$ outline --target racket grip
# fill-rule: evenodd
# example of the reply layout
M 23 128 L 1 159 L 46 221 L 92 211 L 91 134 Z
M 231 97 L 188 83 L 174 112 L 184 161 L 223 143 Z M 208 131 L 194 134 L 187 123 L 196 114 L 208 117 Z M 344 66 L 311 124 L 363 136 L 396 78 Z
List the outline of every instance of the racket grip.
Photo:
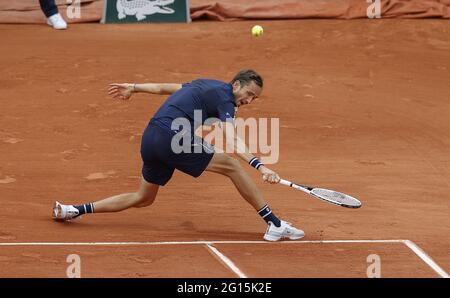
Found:
M 280 178 L 279 184 L 280 184 L 296 189 L 304 192 L 310 194 L 312 189 L 311 187 L 311 189 L 307 187 L 293 183 L 287 180 L 281 179 Z
M 291 182 L 283 179 L 280 179 L 279 184 L 286 185 L 284 186 L 289 186 L 289 188 L 292 184 Z

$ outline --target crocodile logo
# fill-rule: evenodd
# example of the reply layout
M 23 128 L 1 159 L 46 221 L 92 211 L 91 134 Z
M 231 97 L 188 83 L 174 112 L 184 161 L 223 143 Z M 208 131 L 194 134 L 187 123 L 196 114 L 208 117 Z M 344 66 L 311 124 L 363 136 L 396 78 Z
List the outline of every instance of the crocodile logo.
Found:
M 164 6 L 174 3 L 175 0 L 130 0 L 132 1 L 124 0 L 117 0 L 116 6 L 118 13 L 118 18 L 121 19 L 125 18 L 127 16 L 135 16 L 138 21 L 140 21 L 146 18 L 146 16 L 151 15 L 158 13 L 163 14 L 173 14 L 174 10 Z

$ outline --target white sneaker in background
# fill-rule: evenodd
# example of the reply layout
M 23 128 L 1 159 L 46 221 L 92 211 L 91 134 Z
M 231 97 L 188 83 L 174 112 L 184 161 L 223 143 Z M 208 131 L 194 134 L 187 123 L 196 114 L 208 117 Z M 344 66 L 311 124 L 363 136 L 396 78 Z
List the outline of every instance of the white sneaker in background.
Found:
M 67 29 L 67 24 L 60 14 L 58 13 L 49 17 L 47 20 L 48 25 L 52 26 L 53 28 L 58 30 Z

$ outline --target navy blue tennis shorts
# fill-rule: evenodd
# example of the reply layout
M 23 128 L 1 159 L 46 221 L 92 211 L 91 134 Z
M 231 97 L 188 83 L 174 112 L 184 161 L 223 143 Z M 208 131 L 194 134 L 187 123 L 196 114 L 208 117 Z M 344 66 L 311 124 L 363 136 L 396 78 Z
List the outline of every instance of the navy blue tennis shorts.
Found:
M 160 185 L 165 185 L 171 178 L 175 169 L 179 170 L 191 176 L 196 177 L 200 176 L 207 167 L 214 154 L 214 147 L 206 142 L 201 138 L 196 136 L 190 136 L 191 153 L 187 152 L 175 153 L 171 147 L 172 139 L 177 132 L 160 126 L 150 122 L 143 134 L 141 144 L 141 155 L 143 162 L 142 175 L 147 182 Z M 194 149 L 194 147 L 201 147 L 201 153 Z

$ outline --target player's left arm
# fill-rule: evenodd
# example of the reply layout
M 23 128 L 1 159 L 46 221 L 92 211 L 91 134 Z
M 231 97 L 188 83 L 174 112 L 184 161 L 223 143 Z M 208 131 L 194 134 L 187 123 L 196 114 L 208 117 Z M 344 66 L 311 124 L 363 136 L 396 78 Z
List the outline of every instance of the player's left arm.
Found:
M 107 93 L 114 98 L 119 98 L 125 100 L 130 98 L 133 93 L 144 92 L 142 93 L 160 94 L 158 95 L 170 94 L 174 93 L 182 88 L 182 84 L 174 83 L 147 83 L 141 84 L 133 83 L 111 83 Z
M 182 84 L 174 83 L 145 83 L 143 84 L 133 84 L 133 92 L 143 92 L 147 93 L 164 95 L 165 94 L 172 94 L 182 88 Z

